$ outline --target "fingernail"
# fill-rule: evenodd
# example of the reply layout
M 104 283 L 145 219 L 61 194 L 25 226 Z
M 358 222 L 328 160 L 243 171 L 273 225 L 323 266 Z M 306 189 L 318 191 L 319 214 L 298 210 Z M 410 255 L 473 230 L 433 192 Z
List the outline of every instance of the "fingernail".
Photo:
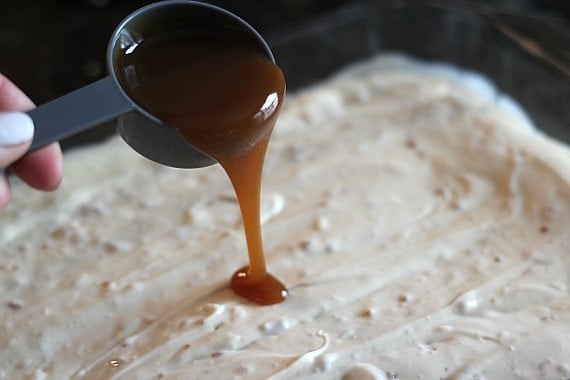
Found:
M 34 131 L 34 125 L 30 116 L 21 112 L 2 112 L 0 115 L 0 146 L 4 146 L 17 145 L 28 141 L 32 139 Z

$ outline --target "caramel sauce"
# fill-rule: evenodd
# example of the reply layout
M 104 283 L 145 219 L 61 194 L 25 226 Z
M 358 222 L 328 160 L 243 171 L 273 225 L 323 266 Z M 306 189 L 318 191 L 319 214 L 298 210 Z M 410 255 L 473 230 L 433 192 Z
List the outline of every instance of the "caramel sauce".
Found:
M 123 68 L 119 81 L 130 97 L 150 113 L 174 128 L 192 145 L 221 164 L 230 179 L 240 206 L 249 257 L 249 267 L 240 268 L 231 278 L 231 286 L 235 293 L 259 304 L 275 304 L 283 301 L 287 295 L 287 290 L 281 282 L 267 272 L 263 249 L 260 219 L 260 195 L 263 164 L 270 135 L 277 118 L 285 92 L 285 81 L 281 70 L 269 60 L 256 41 L 244 33 L 233 29 L 177 29 L 146 38 L 130 52 L 122 57 L 119 65 Z

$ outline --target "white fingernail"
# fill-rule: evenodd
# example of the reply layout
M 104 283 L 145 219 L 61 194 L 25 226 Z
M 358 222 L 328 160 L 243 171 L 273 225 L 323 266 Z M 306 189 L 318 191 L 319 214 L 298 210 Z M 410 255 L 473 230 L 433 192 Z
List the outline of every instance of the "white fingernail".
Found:
M 34 131 L 34 125 L 30 116 L 21 112 L 2 112 L 0 115 L 0 146 L 7 146 L 20 144 L 32 139 Z

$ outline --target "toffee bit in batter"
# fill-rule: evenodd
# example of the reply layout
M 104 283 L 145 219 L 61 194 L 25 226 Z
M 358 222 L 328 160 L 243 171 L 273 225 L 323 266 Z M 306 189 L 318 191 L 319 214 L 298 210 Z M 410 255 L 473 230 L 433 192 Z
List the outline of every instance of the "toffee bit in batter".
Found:
M 8 301 L 6 305 L 9 308 L 14 311 L 22 309 L 23 305 L 23 304 L 17 301 Z

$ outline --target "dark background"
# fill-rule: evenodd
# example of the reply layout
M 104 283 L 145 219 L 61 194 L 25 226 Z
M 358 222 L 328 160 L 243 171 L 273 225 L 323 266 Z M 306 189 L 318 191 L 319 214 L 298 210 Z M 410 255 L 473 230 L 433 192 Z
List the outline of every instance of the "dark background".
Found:
M 36 103 L 40 104 L 93 81 L 105 75 L 105 51 L 108 40 L 115 26 L 129 13 L 153 1 L 145 0 L 0 0 L 0 71 L 17 83 Z M 269 1 L 239 0 L 214 0 L 209 2 L 223 7 L 239 15 L 264 34 L 277 33 L 292 25 L 356 2 L 352 0 L 291 0 Z M 560 14 L 563 7 L 568 8 L 569 0 L 560 0 L 558 10 L 554 1 L 520 0 L 498 0 L 483 2 L 496 8 L 517 12 Z
M 11 79 L 29 95 L 36 104 L 40 104 L 69 92 L 106 75 L 105 54 L 108 40 L 116 25 L 132 11 L 153 1 L 141 0 L 0 0 L 0 71 Z M 265 1 L 243 0 L 212 0 L 207 2 L 223 7 L 241 16 L 264 35 L 278 35 L 295 29 L 295 25 L 309 22 L 313 19 L 360 2 L 355 0 L 285 0 Z M 570 0 L 482 0 L 474 2 L 503 11 L 567 19 L 570 6 Z M 295 77 L 296 73 L 286 73 Z M 458 3 L 468 0 L 457 0 Z

